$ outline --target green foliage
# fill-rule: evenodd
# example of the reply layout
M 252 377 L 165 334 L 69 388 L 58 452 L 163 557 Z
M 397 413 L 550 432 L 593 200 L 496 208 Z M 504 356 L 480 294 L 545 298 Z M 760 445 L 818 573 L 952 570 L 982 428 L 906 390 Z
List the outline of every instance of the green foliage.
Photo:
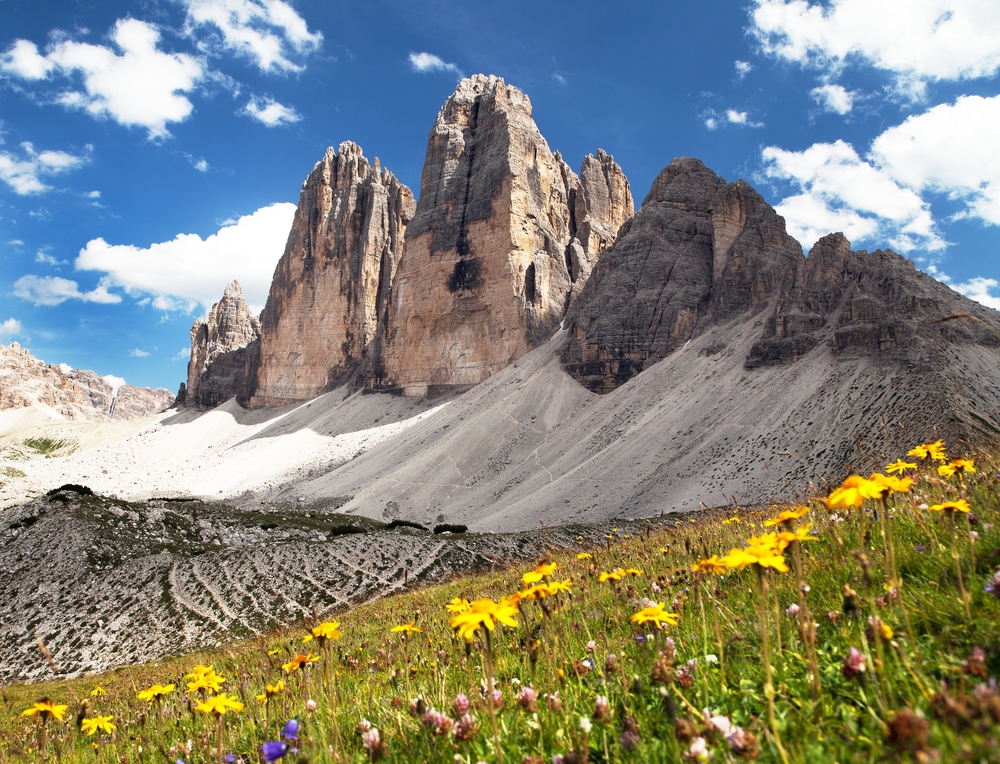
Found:
M 606 763 L 755 760 L 767 762 L 789 762 L 1000 761 L 1000 698 L 988 678 L 1000 675 L 1000 598 L 988 591 L 1000 565 L 1000 480 L 993 460 L 979 456 L 980 473 L 943 480 L 926 468 L 908 492 L 852 510 L 829 510 L 816 499 L 799 523 L 811 523 L 816 541 L 799 542 L 803 575 L 770 571 L 759 578 L 752 567 L 712 576 L 691 570 L 698 559 L 743 548 L 746 540 L 778 529 L 762 526 L 782 508 L 758 508 L 682 519 L 638 537 L 612 530 L 605 545 L 552 552 L 551 581 L 572 580 L 572 592 L 521 603 L 516 629 L 497 625 L 487 642 L 483 629 L 471 644 L 453 638 L 445 605 L 457 598 L 498 600 L 525 587 L 520 576 L 534 567 L 506 568 L 371 602 L 339 616 L 340 639 L 303 641 L 304 629 L 286 629 L 257 639 L 93 677 L 6 688 L 6 713 L 0 716 L 0 762 L 33 760 L 42 724 L 17 715 L 43 696 L 70 705 L 65 724 L 47 723 L 45 745 L 66 764 L 86 764 L 96 759 L 137 764 L 159 749 L 190 764 L 217 762 L 219 748 L 247 762 L 259 761 L 262 742 L 276 741 L 285 719 L 299 719 L 299 755 L 312 761 L 391 762 L 548 762 L 557 754 L 571 760 Z M 216 721 L 190 709 L 184 676 L 197 664 L 210 664 L 227 680 L 221 689 L 247 706 Z M 115 737 L 81 735 L 71 721 L 83 698 L 90 699 L 89 716 L 111 715 L 118 726 Z M 814 696 L 810 680 L 809 631 L 798 607 L 804 583 L 814 628 L 820 691 Z M 653 602 L 678 615 L 678 624 L 661 630 L 629 619 Z M 929 513 L 926 507 L 957 498 L 968 498 L 975 515 Z M 157 682 L 178 685 L 158 704 L 139 702 L 135 694 Z M 490 665 L 503 699 L 492 714 L 485 689 Z M 317 662 L 287 673 L 282 669 L 310 649 Z M 266 702 L 254 699 L 281 678 L 287 685 Z M 773 674 L 773 693 L 766 688 L 765 636 Z M 390 630 L 408 622 L 422 630 L 405 637 Z M 600 574 L 620 569 L 624 578 L 602 582 Z M 468 697 L 468 720 L 454 706 Z M 773 695 L 774 723 L 768 721 L 768 694 Z M 386 752 L 379 747 L 368 727 L 377 728 Z M 87 698 L 99 683 L 108 695 Z M 757 586 L 766 583 L 763 608 Z M 784 551 L 791 564 L 795 546 Z
M 385 526 L 385 530 L 393 530 L 397 528 L 411 528 L 426 531 L 429 529 L 415 522 L 399 519 L 393 520 Z
M 26 477 L 26 473 L 16 468 L 8 466 L 8 467 L 3 468 L 0 472 L 4 477 L 13 478 L 21 478 Z
M 55 456 L 59 451 L 64 451 L 67 453 L 59 454 L 64 456 L 75 451 L 78 445 L 77 441 L 70 439 L 55 439 L 47 437 L 32 437 L 24 440 L 23 445 L 39 454 L 49 457 Z
M 457 534 L 462 534 L 467 532 L 469 528 L 465 525 L 459 524 L 439 524 L 434 526 L 433 531 L 434 534 L 448 533 Z

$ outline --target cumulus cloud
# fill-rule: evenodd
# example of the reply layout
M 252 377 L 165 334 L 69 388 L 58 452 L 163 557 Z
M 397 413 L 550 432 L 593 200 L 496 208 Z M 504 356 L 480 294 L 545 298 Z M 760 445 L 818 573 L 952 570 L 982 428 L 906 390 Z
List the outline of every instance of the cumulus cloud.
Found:
M 408 58 L 413 70 L 422 73 L 441 71 L 450 72 L 459 77 L 463 76 L 462 71 L 453 63 L 449 63 L 437 56 L 433 54 L 425 52 L 415 53 L 411 52 Z
M 181 348 L 172 358 L 171 361 L 188 361 L 191 355 L 191 351 L 190 347 Z
M 241 113 L 251 117 L 268 127 L 274 127 L 297 122 L 301 120 L 301 116 L 291 107 L 286 106 L 270 98 L 260 98 L 256 96 L 252 96 Z
M 108 283 L 123 288 L 130 296 L 151 298 L 151 305 L 157 309 L 193 311 L 199 307 L 206 310 L 220 299 L 229 280 L 238 279 L 252 308 L 258 311 L 265 302 L 275 266 L 283 251 L 296 206 L 289 203 L 279 203 L 260 209 L 202 240 L 198 234 L 179 234 L 174 239 L 144 248 L 131 245 L 111 245 L 101 238 L 91 240 L 80 252 L 75 264 L 77 269 L 104 272 Z
M 1000 296 L 992 292 L 1000 286 L 1000 282 L 993 278 L 975 277 L 968 281 L 960 283 L 954 283 L 949 280 L 944 281 L 954 289 L 967 297 L 996 310 L 1000 310 Z
M 29 195 L 38 194 L 51 190 L 51 186 L 44 182 L 43 178 L 65 173 L 76 169 L 89 162 L 89 152 L 91 147 L 87 146 L 88 155 L 80 156 L 61 151 L 44 150 L 38 153 L 31 142 L 22 142 L 20 146 L 21 152 L 17 154 L 0 150 L 0 179 L 19 195 Z
M 102 278 L 97 287 L 89 292 L 81 292 L 78 282 L 69 279 L 51 276 L 42 277 L 31 274 L 20 277 L 14 284 L 14 295 L 30 302 L 37 306 L 55 306 L 72 299 L 103 304 L 112 304 L 121 302 L 121 297 L 108 291 L 110 284 L 107 280 Z
M 825 111 L 841 115 L 847 115 L 853 108 L 856 94 L 839 85 L 830 83 L 811 89 L 810 95 Z
M 295 61 L 321 48 L 323 37 L 320 32 L 310 32 L 304 19 L 285 0 L 182 0 L 187 7 L 187 30 L 192 37 L 203 31 L 209 32 L 209 37 L 201 41 L 202 48 L 208 52 L 227 49 L 250 60 L 265 72 L 299 72 L 305 67 Z
M 918 192 L 929 190 L 942 193 L 965 204 L 964 217 L 978 218 L 989 224 L 1000 225 L 1000 143 L 985 137 L 994 134 L 1000 121 L 1000 97 L 964 96 L 952 104 L 941 104 L 922 114 L 912 116 L 900 125 L 890 128 L 877 137 L 872 145 L 871 158 L 890 178 Z
M 68 264 L 68 262 L 64 260 L 59 260 L 43 249 L 39 249 L 36 253 L 35 257 L 35 261 L 41 264 L 48 265 L 55 267 Z
M 800 0 L 756 0 L 751 15 L 751 30 L 766 53 L 785 60 L 818 69 L 834 76 L 853 61 L 895 74 L 900 90 L 918 98 L 922 96 L 927 82 L 991 77 L 1000 69 L 1000 6 L 993 0 L 833 0 L 824 4 Z
M 184 94 L 192 92 L 206 74 L 203 64 L 196 58 L 182 53 L 165 53 L 159 49 L 160 33 L 156 25 L 127 17 L 118 21 L 111 32 L 112 47 L 63 39 L 53 44 L 43 56 L 33 42 L 18 39 L 0 58 L 0 72 L 29 82 L 47 79 L 57 74 L 74 82 L 56 96 L 56 101 L 67 108 L 84 110 L 96 118 L 110 118 L 124 126 L 145 128 L 151 140 L 168 136 L 167 123 L 184 121 L 191 113 L 193 105 Z M 75 77 L 78 73 L 83 87 L 77 88 Z
M 763 127 L 763 123 L 751 120 L 747 111 L 740 111 L 736 109 L 729 109 L 724 112 L 718 112 L 713 109 L 709 109 L 702 115 L 703 123 L 706 128 L 713 131 L 726 124 L 734 125 L 744 127 Z
M 22 332 L 22 325 L 19 321 L 12 317 L 0 323 L 0 338 L 7 339 L 20 335 Z
M 110 374 L 108 375 L 104 375 L 103 378 L 112 388 L 112 396 L 116 396 L 120 387 L 126 384 L 126 379 Z
M 832 231 L 841 231 L 852 241 L 868 239 L 887 243 L 900 252 L 909 252 L 915 249 L 933 251 L 942 249 L 947 245 L 937 231 L 929 207 L 917 193 L 900 185 L 885 173 L 862 159 L 851 145 L 838 141 L 832 144 L 818 143 L 801 152 L 786 151 L 772 146 L 764 149 L 765 174 L 771 178 L 787 181 L 798 187 L 800 193 L 783 200 L 775 208 L 785 219 L 790 234 L 808 248 L 820 237 Z
M 137 348 L 133 348 L 128 354 L 132 357 L 142 358 L 150 356 L 150 352 Z

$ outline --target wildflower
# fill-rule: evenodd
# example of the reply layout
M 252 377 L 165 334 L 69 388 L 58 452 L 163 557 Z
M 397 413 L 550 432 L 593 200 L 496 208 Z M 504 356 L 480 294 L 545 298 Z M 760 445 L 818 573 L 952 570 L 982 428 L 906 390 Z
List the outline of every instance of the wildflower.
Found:
M 842 665 L 842 674 L 849 680 L 861 677 L 866 672 L 866 657 L 857 648 L 851 647 L 848 656 L 844 658 Z
M 101 686 L 99 685 L 93 689 L 90 693 L 90 697 L 100 697 L 106 695 L 106 690 Z
M 460 693 L 457 694 L 453 704 L 454 712 L 460 717 L 469 713 L 470 707 L 470 702 L 468 698 L 465 694 Z
M 986 663 L 986 657 L 985 650 L 979 646 L 974 646 L 969 656 L 963 663 L 961 667 L 962 672 L 969 675 L 978 676 L 984 679 L 987 677 L 988 669 Z
M 921 716 L 908 709 L 904 708 L 894 714 L 888 725 L 888 741 L 898 753 L 914 753 L 917 761 L 928 760 L 927 752 L 928 748 L 928 736 L 930 725 L 928 721 Z
M 728 568 L 724 561 L 716 555 L 712 555 L 711 557 L 699 560 L 691 567 L 692 572 L 699 572 L 714 575 L 723 574 Z
M 961 470 L 966 473 L 975 473 L 975 468 L 974 459 L 956 459 L 951 462 L 951 466 Z
M 886 466 L 885 471 L 890 474 L 897 474 L 902 475 L 902 473 L 908 470 L 915 470 L 919 466 L 915 463 L 906 462 L 901 459 L 897 459 L 897 461 L 891 464 Z
M 878 498 L 883 498 L 893 492 L 904 493 L 908 493 L 913 483 L 913 479 L 908 477 L 902 478 L 893 477 L 876 473 L 871 475 L 869 482 L 880 486 L 881 490 Z
M 421 720 L 423 725 L 427 728 L 433 730 L 434 734 L 440 736 L 447 735 L 451 730 L 453 726 L 453 722 L 448 715 L 432 708 L 425 712 Z
M 645 573 L 642 569 L 635 568 L 628 568 L 626 571 L 626 575 L 641 576 Z
M 805 525 L 799 527 L 792 531 L 784 531 L 778 534 L 777 539 L 777 545 L 780 551 L 786 548 L 792 543 L 799 542 L 813 541 L 817 540 L 815 536 L 811 535 L 812 525 L 810 522 Z
M 761 568 L 773 568 L 781 572 L 788 572 L 789 568 L 785 562 L 781 551 L 778 547 L 776 534 L 771 533 L 758 538 L 752 538 L 748 540 L 749 545 L 743 549 L 733 549 L 722 559 L 727 567 L 741 570 L 750 565 L 757 565 Z
M 208 698 L 203 702 L 197 703 L 196 708 L 200 712 L 217 716 L 224 716 L 230 710 L 238 713 L 244 710 L 244 704 L 238 700 L 233 696 L 227 696 L 225 693 Z
M 478 733 L 478 728 L 474 718 L 470 714 L 466 713 L 460 717 L 454 728 L 454 736 L 457 741 L 466 741 L 474 739 Z
M 693 660 L 675 669 L 674 678 L 683 688 L 688 688 L 692 686 L 694 682 L 694 673 L 697 663 Z
M 766 521 L 762 524 L 766 527 L 772 527 L 777 526 L 797 520 L 802 517 L 810 511 L 809 506 L 799 506 L 794 509 L 783 510 L 777 517 Z
M 81 721 L 81 730 L 89 736 L 93 736 L 98 731 L 102 731 L 110 735 L 117 727 L 112 723 L 113 717 L 110 715 L 106 716 L 99 716 L 86 718 Z
M 294 718 L 287 721 L 282 730 L 282 738 L 286 740 L 297 740 L 297 734 L 299 727 L 299 722 Z
M 599 723 L 606 723 L 611 721 L 613 714 L 610 708 L 609 702 L 606 696 L 600 695 L 596 697 L 595 706 L 592 716 L 593 721 Z
M 137 696 L 140 701 L 147 701 L 152 702 L 174 691 L 175 685 L 171 683 L 167 685 L 155 684 L 151 687 L 138 693 Z
M 970 513 L 971 509 L 970 504 L 965 499 L 961 499 L 954 501 L 949 501 L 929 506 L 927 510 L 934 512 L 940 511 L 950 515 L 956 512 Z
M 937 467 L 937 471 L 940 476 L 945 478 L 949 478 L 953 476 L 956 471 L 956 467 L 951 464 L 942 464 Z
M 935 442 L 919 445 L 908 451 L 906 455 L 915 457 L 923 460 L 946 461 L 947 459 L 942 439 Z
M 278 741 L 264 742 L 261 748 L 262 759 L 265 764 L 271 764 L 284 756 L 288 751 L 288 747 L 286 743 Z
M 712 758 L 713 752 L 709 750 L 705 738 L 698 736 L 692 739 L 689 748 L 681 753 L 683 757 L 686 761 L 697 762 L 701 764 Z
M 624 720 L 623 727 L 623 733 L 619 742 L 623 749 L 627 751 L 632 751 L 636 749 L 641 742 L 640 728 L 634 717 L 629 716 Z
M 984 591 L 999 599 L 1000 599 L 1000 570 L 997 570 L 991 577 L 984 586 Z
M 285 686 L 284 681 L 280 680 L 274 684 L 266 684 L 264 693 L 256 696 L 256 699 L 261 702 L 269 701 L 270 699 L 284 690 Z
M 310 634 L 303 638 L 303 642 L 307 642 L 313 639 L 318 639 L 322 645 L 327 640 L 339 640 L 343 633 L 339 629 L 339 622 L 334 620 L 321 623 L 312 629 Z
M 581 715 L 579 721 L 579 725 L 582 732 L 589 735 L 592 730 L 592 723 L 589 717 Z
M 841 486 L 831 492 L 824 502 L 829 509 L 853 507 L 857 508 L 868 498 L 880 498 L 884 489 L 880 485 L 860 476 L 852 475 L 845 479 Z
M 582 553 L 578 553 L 577 558 L 579 560 L 583 560 L 592 559 L 592 554 L 587 552 L 580 552 Z
M 524 686 L 517 697 L 517 704 L 530 713 L 534 713 L 537 709 L 537 694 L 533 687 L 529 686 Z
M 511 627 L 516 627 L 517 608 L 509 604 L 495 602 L 488 599 L 481 599 L 470 603 L 470 608 L 468 612 L 454 615 L 449 622 L 456 634 L 471 643 L 483 625 L 491 632 L 495 629 L 495 622 L 503 623 Z
M 556 692 L 546 694 L 546 704 L 549 711 L 556 713 L 561 712 L 563 708 L 563 704 L 559 696 L 559 691 L 554 691 Z
M 362 734 L 362 743 L 372 762 L 377 761 L 389 753 L 387 745 L 382 739 L 378 728 L 374 727 L 366 731 Z
M 553 596 L 560 593 L 569 593 L 572 586 L 572 582 L 571 579 L 566 579 L 562 581 L 553 581 L 548 583 L 549 594 Z
M 422 629 L 415 626 L 415 623 L 411 622 L 412 623 L 399 625 L 391 628 L 390 631 L 393 633 L 401 633 L 405 636 L 414 635 L 412 634 L 422 633 Z
M 306 654 L 298 654 L 290 661 L 282 665 L 283 671 L 287 674 L 293 673 L 301 668 L 303 664 L 307 665 L 318 661 L 319 657 L 315 656 L 310 652 Z
M 190 680 L 187 685 L 188 692 L 193 693 L 201 691 L 218 693 L 226 680 L 221 676 L 216 673 L 212 666 L 205 666 L 199 665 L 194 668 L 191 673 L 185 675 L 185 679 Z
M 722 525 L 727 525 L 740 522 L 740 518 L 735 516 L 722 521 L 721 522 Z
M 640 625 L 653 622 L 658 629 L 662 629 L 664 624 L 669 625 L 678 625 L 679 614 L 667 612 L 665 609 L 665 603 L 662 602 L 655 605 L 647 607 L 629 617 L 631 621 Z
M 798 617 L 800 612 L 800 608 L 798 604 L 794 603 L 787 607 L 785 613 L 787 617 L 794 619 Z
M 869 616 L 867 634 L 868 638 L 873 641 L 876 635 L 885 641 L 891 640 L 894 636 L 893 630 L 877 616 Z
M 540 581 L 549 576 L 559 567 L 554 561 L 550 563 L 543 563 L 536 566 L 535 570 L 524 574 L 522 578 L 523 583 L 529 586 Z
M 305 708 L 307 712 L 314 712 L 317 710 L 318 706 L 315 700 L 309 699 L 305 703 Z
M 445 606 L 448 612 L 454 614 L 465 613 L 469 611 L 470 605 L 469 601 L 465 599 L 456 597 Z
M 609 581 L 621 581 L 627 574 L 624 569 L 620 568 L 611 572 L 601 572 L 599 576 L 599 581 L 603 583 Z
M 594 653 L 596 646 L 596 642 L 593 640 L 589 640 L 586 645 L 586 649 L 588 653 Z
M 68 707 L 67 705 L 56 704 L 45 698 L 34 703 L 32 707 L 23 711 L 21 715 L 27 717 L 39 717 L 44 723 L 49 717 L 53 717 L 58 721 L 62 721 L 64 713 Z

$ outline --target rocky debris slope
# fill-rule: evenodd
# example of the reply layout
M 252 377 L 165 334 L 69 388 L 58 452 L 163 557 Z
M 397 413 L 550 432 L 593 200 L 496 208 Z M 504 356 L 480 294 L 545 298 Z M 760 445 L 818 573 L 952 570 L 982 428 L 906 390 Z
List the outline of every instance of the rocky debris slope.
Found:
M 547 546 L 574 546 L 582 533 L 591 544 L 601 541 L 609 528 L 555 528 L 543 538 L 536 532 L 495 536 L 441 535 L 410 528 L 387 529 L 380 523 L 336 514 L 336 502 L 294 510 L 252 511 L 214 503 L 161 499 L 135 504 L 90 494 L 83 487 L 64 487 L 4 515 L 0 524 L 0 641 L 4 646 L 0 683 L 53 676 L 37 644 L 40 637 L 63 674 L 100 671 L 124 664 L 144 662 L 303 620 L 315 611 L 323 613 L 443 577 L 453 571 L 467 571 L 509 561 L 537 559 Z M 636 532 L 625 524 L 619 532 Z
M 201 406 L 214 407 L 234 397 L 246 397 L 247 391 L 248 364 L 253 355 L 260 336 L 260 321 L 249 309 L 238 281 L 228 283 L 221 300 L 212 306 L 206 319 L 197 318 L 190 331 L 191 348 L 186 389 L 183 402 Z
M 575 176 L 558 155 L 552 153 L 532 119 L 529 97 L 497 77 L 477 75 L 462 81 L 440 111 L 429 137 L 416 213 L 407 230 L 406 248 L 393 284 L 384 341 L 369 373 L 371 385 L 418 394 L 477 384 L 550 338 L 564 317 L 575 280 L 585 280 L 592 263 L 632 211 L 631 194 L 621 169 L 604 153 L 584 161 L 582 178 Z
M 70 369 L 45 363 L 15 342 L 8 346 L 0 345 L 0 410 L 24 408 L 39 405 L 44 406 L 54 417 L 71 420 L 106 421 L 110 419 L 126 419 L 154 414 L 173 405 L 174 398 L 170 391 L 160 388 L 138 388 L 124 385 L 116 390 L 107 380 L 91 371 Z
M 331 147 L 306 179 L 284 253 L 277 265 L 261 320 L 259 356 L 249 370 L 247 397 L 253 407 L 281 405 L 318 396 L 346 380 L 364 359 L 377 330 L 402 251 L 405 231 L 414 211 L 413 193 L 375 160 L 371 166 L 356 143 L 343 142 L 336 153 Z

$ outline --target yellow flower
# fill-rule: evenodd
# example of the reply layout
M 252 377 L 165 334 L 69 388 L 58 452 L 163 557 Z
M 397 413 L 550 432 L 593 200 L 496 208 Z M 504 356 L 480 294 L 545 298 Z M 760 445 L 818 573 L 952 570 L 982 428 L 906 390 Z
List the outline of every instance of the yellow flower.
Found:
M 549 576 L 556 570 L 558 566 L 555 562 L 539 564 L 534 571 L 526 573 L 522 576 L 522 582 L 526 585 L 530 585 L 536 583 Z
M 470 604 L 468 600 L 456 597 L 445 606 L 448 612 L 454 614 L 468 612 Z
M 503 598 L 499 604 L 502 606 L 512 607 L 516 609 L 519 609 L 522 598 L 520 592 L 515 592 Z M 468 613 L 468 610 L 464 611 Z
M 727 525 L 740 522 L 740 517 L 732 517 L 721 521 L 721 525 Z
M 238 713 L 244 710 L 244 704 L 238 700 L 233 696 L 228 696 L 224 693 L 216 696 L 210 697 L 203 702 L 199 702 L 196 706 L 196 710 L 208 714 L 212 714 L 218 716 L 223 716 L 230 710 Z
M 90 697 L 100 697 L 106 695 L 106 690 L 101 686 L 99 685 L 93 689 L 90 693 Z
M 871 475 L 869 482 L 875 484 L 881 488 L 880 493 L 878 498 L 882 498 L 892 492 L 903 493 L 907 493 L 915 480 L 909 477 L 901 478 L 876 473 Z
M 415 623 L 411 622 L 412 623 L 399 625 L 391 628 L 390 631 L 393 633 L 402 633 L 406 635 L 411 635 L 413 634 L 422 633 L 422 629 L 415 626 Z
M 592 559 L 592 554 L 587 552 L 582 552 L 577 555 L 577 559 L 580 560 Z
M 772 568 L 781 572 L 788 572 L 789 568 L 785 562 L 775 534 L 765 534 L 763 538 L 750 538 L 747 548 L 741 549 L 732 549 L 722 560 L 727 567 L 741 570 L 750 565 L 756 565 L 761 568 Z
M 288 662 L 282 665 L 282 668 L 286 674 L 290 674 L 298 670 L 304 664 L 314 663 L 318 661 L 319 657 L 313 656 L 311 652 L 307 654 L 299 654 Z
M 944 448 L 943 440 L 938 440 L 932 443 L 927 443 L 919 445 L 908 451 L 906 455 L 915 457 L 924 460 L 946 461 L 947 457 Z
M 938 474 L 942 477 L 949 478 L 953 476 L 956 471 L 956 467 L 951 464 L 942 464 L 937 467 Z
M 782 551 L 792 543 L 797 542 L 813 541 L 817 540 L 815 536 L 809 535 L 813 525 L 809 523 L 798 528 L 794 531 L 787 531 L 779 533 L 777 539 L 779 551 Z
M 194 668 L 191 673 L 185 675 L 185 679 L 192 680 L 187 683 L 188 692 L 192 693 L 201 691 L 218 693 L 226 680 L 221 676 L 217 674 L 212 666 L 205 666 L 199 665 Z
M 106 716 L 101 716 L 86 718 L 81 722 L 81 730 L 89 736 L 93 736 L 98 731 L 102 731 L 109 735 L 116 729 L 116 725 L 112 723 L 113 716 L 110 715 Z
M 626 570 L 626 575 L 640 576 L 645 572 L 641 569 L 635 568 L 630 568 Z
M 488 599 L 482 599 L 471 602 L 469 612 L 456 614 L 450 620 L 450 626 L 457 634 L 468 642 L 472 642 L 480 629 L 484 626 L 490 631 L 494 630 L 497 622 L 503 623 L 511 627 L 517 627 L 516 616 L 518 612 L 516 607 L 503 602 L 497 603 Z
M 719 574 L 723 573 L 728 569 L 723 560 L 716 555 L 712 555 L 711 557 L 700 560 L 692 566 L 692 571 L 710 574 Z
M 599 582 L 616 581 L 620 581 L 627 575 L 624 569 L 620 568 L 611 572 L 603 572 L 599 574 Z
M 44 723 L 50 716 L 61 722 L 68 705 L 55 704 L 47 699 L 43 699 L 34 703 L 32 707 L 22 712 L 21 716 L 31 717 L 38 716 Z
M 658 629 L 662 629 L 664 624 L 671 625 L 678 625 L 679 614 L 670 613 L 665 610 L 665 603 L 662 602 L 654 606 L 649 606 L 629 617 L 631 621 L 641 625 L 650 622 L 655 623 Z
M 893 631 L 886 623 L 882 622 L 881 625 L 881 635 L 883 639 L 887 641 L 893 639 L 894 635 Z
M 918 465 L 915 463 L 906 462 L 899 458 L 896 462 L 886 466 L 886 472 L 890 474 L 896 473 L 901 475 L 904 471 L 917 469 Z
M 858 507 L 868 498 L 880 498 L 884 488 L 878 484 L 857 475 L 853 475 L 845 479 L 841 487 L 832 491 L 824 501 L 827 507 L 831 509 L 837 508 Z
M 270 699 L 284 690 L 285 686 L 284 681 L 280 680 L 273 685 L 271 684 L 266 684 L 264 693 L 256 696 L 256 699 L 261 702 L 269 701 Z
M 974 459 L 954 459 L 951 463 L 956 469 L 960 469 L 964 472 L 969 473 L 975 473 L 975 468 Z
M 282 651 L 280 647 L 279 648 L 275 648 L 267 651 L 268 656 L 272 656 Z
M 971 511 L 971 507 L 968 501 L 961 499 L 956 501 L 950 501 L 930 506 L 927 510 L 934 512 L 940 511 L 949 514 L 956 512 L 960 512 L 967 513 Z
M 175 685 L 171 683 L 167 685 L 155 684 L 151 687 L 137 694 L 138 699 L 142 701 L 147 701 L 151 702 L 174 691 Z
M 339 640 L 343 633 L 339 629 L 339 622 L 335 620 L 323 622 L 312 629 L 309 638 L 319 639 L 322 642 L 329 639 L 334 640 Z M 303 641 L 309 641 L 309 639 L 304 639 Z
M 810 511 L 809 506 L 799 506 L 794 509 L 783 510 L 776 518 L 766 521 L 762 524 L 766 527 L 773 527 L 788 522 L 799 519 Z
M 560 593 L 569 593 L 572 586 L 572 582 L 571 579 L 566 579 L 562 581 L 554 581 L 547 584 L 550 595 L 556 595 Z

